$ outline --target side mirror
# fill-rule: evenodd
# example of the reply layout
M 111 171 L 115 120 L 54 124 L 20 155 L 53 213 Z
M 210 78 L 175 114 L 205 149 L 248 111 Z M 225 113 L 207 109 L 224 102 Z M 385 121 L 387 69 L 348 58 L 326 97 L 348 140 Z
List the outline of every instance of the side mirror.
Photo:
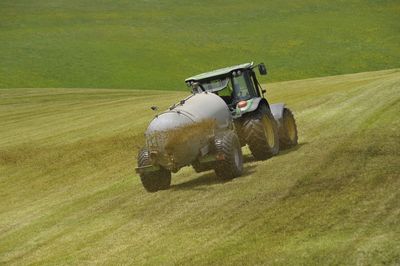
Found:
M 264 64 L 265 63 L 260 63 L 258 66 L 258 68 L 260 75 L 267 75 L 267 70 Z

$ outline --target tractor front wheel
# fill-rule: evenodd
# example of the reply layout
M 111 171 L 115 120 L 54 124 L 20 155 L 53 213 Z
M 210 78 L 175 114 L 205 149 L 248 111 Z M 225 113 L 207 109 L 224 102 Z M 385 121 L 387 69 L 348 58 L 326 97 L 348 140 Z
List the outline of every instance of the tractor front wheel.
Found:
M 164 190 L 169 188 L 171 183 L 171 172 L 168 170 L 160 166 L 160 168 L 158 171 L 146 172 L 140 173 L 140 177 L 143 187 L 149 192 L 155 192 L 159 190 Z M 138 165 L 139 167 L 151 165 L 151 163 L 148 150 L 144 148 L 139 151 L 138 158 Z
M 280 136 L 280 146 L 284 149 L 286 149 L 297 145 L 298 143 L 298 135 L 296 123 L 295 119 L 292 113 L 289 108 L 284 108 L 282 120 L 282 125 L 281 125 L 279 134 Z

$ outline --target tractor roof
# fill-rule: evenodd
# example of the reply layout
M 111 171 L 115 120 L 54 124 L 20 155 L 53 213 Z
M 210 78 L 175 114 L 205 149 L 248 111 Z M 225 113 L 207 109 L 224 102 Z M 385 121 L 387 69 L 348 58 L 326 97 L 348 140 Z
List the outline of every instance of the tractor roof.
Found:
M 228 74 L 235 70 L 245 69 L 249 69 L 253 67 L 253 62 L 249 63 L 246 63 L 229 67 L 219 69 L 204 73 L 193 76 L 186 79 L 185 82 L 192 81 L 197 81 L 211 78 L 219 76 L 223 76 Z

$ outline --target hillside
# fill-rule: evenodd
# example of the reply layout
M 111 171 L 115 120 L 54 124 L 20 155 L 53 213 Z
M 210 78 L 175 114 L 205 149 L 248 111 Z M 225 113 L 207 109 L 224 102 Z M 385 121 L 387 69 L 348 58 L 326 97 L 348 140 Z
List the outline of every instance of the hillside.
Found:
M 270 102 L 285 101 L 294 111 L 298 124 L 300 145 L 267 161 L 255 162 L 246 150 L 245 175 L 226 183 L 219 182 L 212 172 L 197 174 L 189 167 L 174 175 L 171 190 L 146 194 L 134 172 L 137 151 L 143 141 L 142 134 L 148 122 L 154 114 L 148 107 L 155 104 L 163 109 L 186 94 L 181 92 L 91 89 L 1 89 L 0 95 L 0 264 L 21 265 L 32 264 L 78 264 L 99 263 L 111 265 L 124 263 L 137 264 L 251 264 L 305 264 L 400 264 L 400 119 L 400 69 L 266 84 Z
M 97 0 L 93 1 L 29 0 L 1 0 L 0 5 L 0 88 L 120 88 L 174 90 L 184 89 L 183 78 L 208 70 L 249 61 L 265 62 L 272 73 L 271 77 L 276 81 L 289 80 L 394 68 L 400 68 L 399 1 L 388 0 L 380 1 L 319 1 L 313 0 L 293 1 L 287 0 L 221 1 L 143 0 L 127 1 L 119 0 L 113 1 Z

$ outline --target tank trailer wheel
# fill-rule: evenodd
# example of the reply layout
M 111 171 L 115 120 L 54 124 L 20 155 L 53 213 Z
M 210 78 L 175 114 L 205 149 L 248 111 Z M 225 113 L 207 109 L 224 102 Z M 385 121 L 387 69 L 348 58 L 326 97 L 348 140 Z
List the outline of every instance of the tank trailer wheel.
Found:
M 285 149 L 295 146 L 298 144 L 298 135 L 296 123 L 295 119 L 292 113 L 289 108 L 284 108 L 282 121 L 282 125 L 281 125 L 279 134 L 280 136 L 280 146 Z
M 275 155 L 279 152 L 279 135 L 278 128 L 276 122 L 271 113 L 270 110 L 263 111 L 265 112 L 258 111 L 248 116 L 243 123 L 243 127 L 242 127 L 245 139 L 253 156 L 258 160 L 264 160 L 271 157 Z
M 232 179 L 241 175 L 243 171 L 243 157 L 240 143 L 237 135 L 233 131 L 229 131 L 222 135 L 216 137 L 215 141 L 215 145 L 217 156 L 217 161 L 214 170 L 218 177 L 224 180 L 228 180 Z
M 159 190 L 164 190 L 170 188 L 171 178 L 171 172 L 166 169 L 161 167 L 160 170 L 154 172 L 142 173 L 141 172 L 140 177 L 143 187 L 149 192 L 155 192 Z M 146 166 L 151 164 L 149 153 L 147 149 L 144 148 L 139 151 L 138 158 L 138 167 Z

